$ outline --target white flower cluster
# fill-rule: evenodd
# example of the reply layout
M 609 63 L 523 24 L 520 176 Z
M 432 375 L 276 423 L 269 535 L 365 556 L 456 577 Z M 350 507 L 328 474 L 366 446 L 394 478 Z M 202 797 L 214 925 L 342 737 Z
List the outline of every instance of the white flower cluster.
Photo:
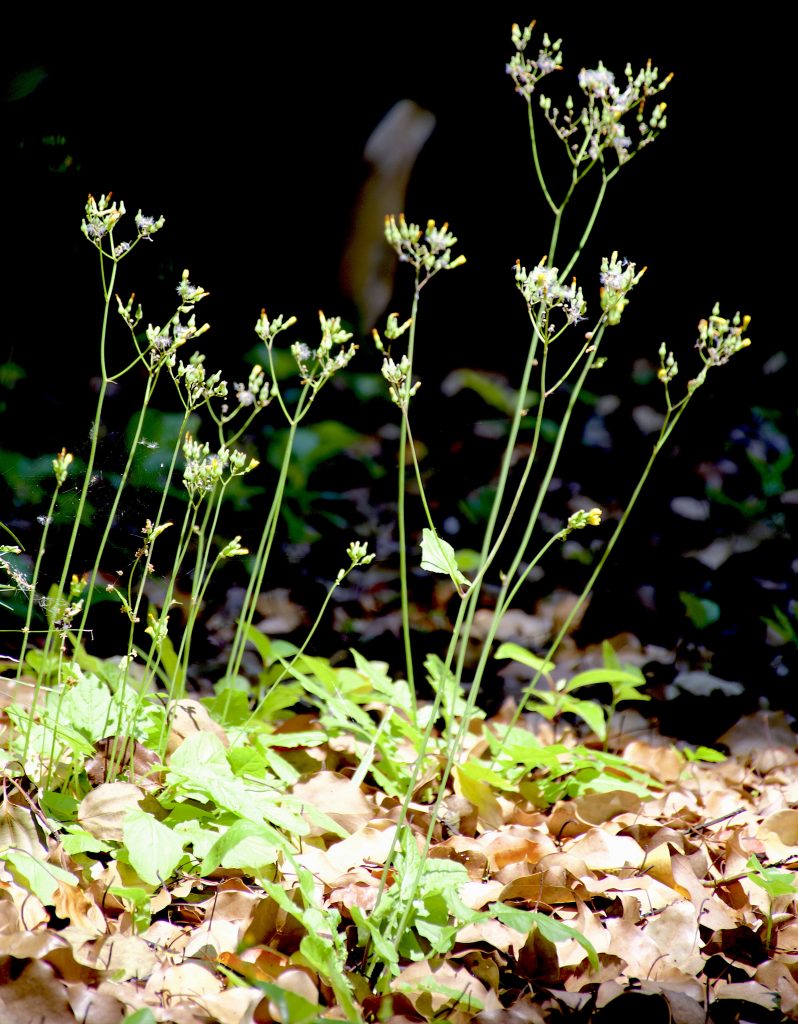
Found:
M 541 48 L 536 59 L 529 58 L 525 52 L 530 41 L 535 21 L 521 30 L 517 24 L 512 25 L 512 41 L 517 51 L 506 66 L 506 71 L 512 78 L 517 92 L 529 100 L 539 81 L 552 72 L 562 69 L 561 39 L 552 43 L 548 35 L 544 35 Z
M 258 461 L 253 458 L 248 460 L 245 453 L 222 446 L 213 455 L 207 442 L 203 444 L 193 439 L 192 434 L 186 433 L 183 450 L 186 463 L 183 473 L 184 485 L 192 499 L 198 499 L 213 491 L 218 483 L 226 483 L 234 477 L 246 474 L 258 465 Z
M 558 269 L 546 266 L 545 258 L 529 272 L 518 260 L 515 270 L 516 282 L 527 303 L 530 313 L 534 313 L 537 318 L 544 319 L 555 309 L 561 309 L 569 326 L 585 319 L 586 306 L 581 288 L 577 286 L 575 277 L 568 285 L 560 283 Z
M 423 231 L 417 224 L 407 223 L 403 214 L 399 214 L 398 220 L 393 214 L 385 217 L 385 236 L 388 243 L 397 253 L 400 261 L 408 263 L 419 273 L 425 271 L 425 281 L 441 270 L 450 270 L 462 265 L 467 261 L 463 254 L 452 259 L 452 249 L 458 240 L 448 229 L 448 223 L 444 223 L 439 229 L 434 220 L 428 220 L 426 227 Z
M 345 345 L 354 335 L 341 327 L 340 317 L 328 318 L 320 310 L 319 315 L 322 336 L 318 347 L 314 351 L 304 342 L 296 342 L 291 347 L 291 352 L 297 364 L 303 383 L 310 386 L 315 393 L 338 371 L 346 367 L 357 351 L 357 344 Z

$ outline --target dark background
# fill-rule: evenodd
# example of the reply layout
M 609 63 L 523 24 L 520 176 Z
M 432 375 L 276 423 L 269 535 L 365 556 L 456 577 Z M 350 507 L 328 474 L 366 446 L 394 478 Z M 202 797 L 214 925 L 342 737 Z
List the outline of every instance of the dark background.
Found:
M 448 220 L 470 262 L 432 285 L 425 296 L 416 368 L 425 383 L 416 406 L 417 434 L 439 459 L 438 499 L 443 515 L 457 510 L 445 498 L 458 490 L 456 444 L 471 439 L 471 412 L 442 404 L 439 383 L 452 367 L 468 366 L 518 377 L 528 329 L 511 273 L 515 259 L 534 265 L 547 247 L 550 220 L 533 181 L 524 105 L 503 69 L 511 54 L 510 23 L 529 21 L 529 10 L 493 4 L 476 20 L 445 4 L 419 8 L 339 9 L 317 16 L 301 9 L 202 21 L 186 12 L 180 30 L 152 21 L 82 26 L 32 25 L 3 41 L 8 90 L 2 139 L 6 186 L 6 301 L 0 358 L 23 366 L 29 375 L 7 392 L 1 446 L 30 454 L 84 446 L 92 412 L 100 297 L 93 252 L 78 231 L 86 194 L 112 191 L 128 208 L 166 217 L 166 230 L 122 267 L 120 292 L 136 291 L 149 321 L 160 322 L 173 311 L 172 287 L 184 266 L 211 294 L 201 311 L 214 327 L 202 347 L 230 381 L 246 377 L 240 362 L 256 341 L 251 328 L 261 308 L 298 316 L 300 337 L 315 337 L 316 310 L 354 315 L 339 289 L 338 269 L 363 171 L 362 152 L 367 136 L 394 102 L 408 96 L 434 113 L 438 123 L 414 170 L 406 211 L 411 220 Z M 599 258 L 613 250 L 649 269 L 607 353 L 612 356 L 605 389 L 623 400 L 605 422 L 613 448 L 576 447 L 562 474 L 602 507 L 623 507 L 653 441 L 633 425 L 630 409 L 662 398 L 635 382 L 635 368 L 666 340 L 688 375 L 696 324 L 718 300 L 724 313 L 751 313 L 752 348 L 708 378 L 622 541 L 585 622 L 585 642 L 629 628 L 649 642 L 695 652 L 684 656 L 785 707 L 792 699 L 785 680 L 788 650 L 768 647 L 763 619 L 775 604 L 789 612 L 795 577 L 789 502 L 768 495 L 759 517 L 713 504 L 708 521 L 687 520 L 669 507 L 675 495 L 703 500 L 710 467 L 731 462 L 737 501 L 761 497 L 748 455 L 753 444 L 769 446 L 757 408 L 778 411 L 781 437 L 795 425 L 795 361 L 789 324 L 789 270 L 778 263 L 789 209 L 780 190 L 785 181 L 786 44 L 773 23 L 697 17 L 691 9 L 653 8 L 627 18 L 573 5 L 539 19 L 538 31 L 562 36 L 565 70 L 553 87 L 577 92 L 575 73 L 602 60 L 620 78 L 627 59 L 635 70 L 647 60 L 676 75 L 667 92 L 669 127 L 613 181 L 590 245 L 576 271 L 592 304 Z M 769 538 L 713 573 L 683 554 L 721 536 L 746 534 L 764 520 Z M 676 595 L 683 589 L 724 603 L 715 631 L 696 633 Z M 378 367 L 366 343 L 357 357 L 362 371 Z M 406 309 L 408 282 L 400 279 L 395 308 Z M 323 555 L 314 562 L 317 576 L 330 576 Z M 495 468 L 486 455 L 485 480 Z M 37 83 L 25 96 L 20 82 Z

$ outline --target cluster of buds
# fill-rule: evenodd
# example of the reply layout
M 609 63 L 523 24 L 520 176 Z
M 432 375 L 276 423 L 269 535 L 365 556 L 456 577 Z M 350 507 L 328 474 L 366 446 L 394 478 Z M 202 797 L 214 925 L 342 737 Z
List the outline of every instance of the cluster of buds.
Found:
M 429 220 L 423 232 L 418 225 L 406 222 L 404 214 L 400 214 L 398 219 L 392 215 L 385 215 L 385 236 L 388 243 L 397 253 L 400 261 L 408 263 L 419 273 L 424 272 L 426 281 L 440 270 L 450 270 L 462 265 L 467 261 L 463 254 L 452 259 L 452 249 L 458 239 L 448 231 L 448 222 L 437 228 L 435 220 Z
M 149 555 L 151 548 L 156 539 L 167 529 L 174 525 L 172 522 L 168 522 L 156 525 L 148 518 L 141 530 L 144 538 L 144 547 L 135 553 L 137 558 L 145 555 Z
M 221 370 L 207 376 L 204 364 L 205 355 L 195 351 L 186 365 L 181 360 L 175 375 L 178 380 L 182 380 L 187 392 L 187 404 L 189 408 L 193 408 L 212 398 L 218 397 L 223 398 L 227 396 L 228 392 L 227 383 L 221 379 Z
M 55 475 L 57 486 L 61 487 L 67 478 L 68 468 L 73 460 L 73 455 L 67 452 L 63 447 L 56 457 L 52 461 L 53 470 Z
M 0 568 L 6 576 L 10 578 L 14 587 L 25 593 L 29 593 L 32 589 L 31 585 L 22 572 L 17 569 L 7 557 L 9 555 L 17 556 L 22 553 L 22 549 L 16 545 L 0 545 Z M 1 589 L 13 589 L 8 586 L 5 586 Z
M 517 260 L 515 268 L 516 283 L 526 302 L 530 313 L 542 320 L 547 318 L 554 309 L 561 309 L 569 326 L 584 319 L 586 307 L 581 288 L 577 287 L 575 277 L 568 286 L 560 283 L 558 269 L 546 266 L 546 256 L 529 272 Z M 553 332 L 554 326 L 550 325 L 549 330 Z
M 237 535 L 224 546 L 220 552 L 220 557 L 225 558 L 248 555 L 249 549 L 241 545 L 241 535 Z
M 244 475 L 252 470 L 259 464 L 255 458 L 247 459 L 245 453 L 222 446 L 212 455 L 208 443 L 203 444 L 193 439 L 191 434 L 187 433 L 184 441 L 183 452 L 186 462 L 183 474 L 184 485 L 192 499 L 200 498 L 213 491 L 219 483 L 225 484 L 234 477 Z
M 251 371 L 247 383 L 235 383 L 234 388 L 239 406 L 244 407 L 264 408 L 270 403 L 270 385 L 261 366 L 255 365 Z
M 357 351 L 357 345 L 353 344 L 343 347 L 354 335 L 341 327 L 340 317 L 328 318 L 319 310 L 319 317 L 322 337 L 318 347 L 313 351 L 305 342 L 296 342 L 290 348 L 300 373 L 303 384 L 311 387 L 314 392 L 319 390 L 337 371 L 346 367 Z
M 176 289 L 178 295 L 181 301 L 180 311 L 185 312 L 190 312 L 194 305 L 206 297 L 210 294 L 199 286 L 194 285 L 190 282 L 188 269 L 184 269 L 181 276 L 181 280 Z
M 375 553 L 368 553 L 368 546 L 367 542 L 354 541 L 347 547 L 346 552 L 350 560 L 350 564 L 348 568 L 340 570 L 336 576 L 335 585 L 340 584 L 348 573 L 353 569 L 361 565 L 365 566 L 371 563 L 375 557 Z
M 168 637 L 169 615 L 163 613 L 159 615 L 151 609 L 148 613 L 148 625 L 143 632 L 151 636 L 155 648 L 159 650 Z
M 149 353 L 151 366 L 164 362 L 172 367 L 176 363 L 175 350 L 188 342 L 200 336 L 210 329 L 209 324 L 205 323 L 201 326 L 197 327 L 194 313 L 190 316 L 187 322 L 183 323 L 180 318 L 180 312 L 177 312 L 171 320 L 164 326 L 154 326 L 150 323 L 144 332 L 149 345 Z
M 114 228 L 118 222 L 125 214 L 126 210 L 123 202 L 111 202 L 112 193 L 101 196 L 99 201 L 89 194 L 85 209 L 85 216 L 81 224 L 81 230 L 85 237 L 97 248 L 102 250 L 104 238 L 111 236 Z M 140 209 L 135 217 L 136 234 L 136 242 L 142 239 L 151 239 L 154 234 L 164 226 L 165 221 L 163 216 L 158 218 L 143 215 Z M 122 242 L 112 247 L 112 255 L 115 260 L 123 257 L 132 247 L 130 242 Z
M 264 308 L 255 326 L 254 331 L 270 350 L 274 341 L 278 334 L 292 326 L 297 322 L 297 318 L 292 316 L 285 320 L 281 315 L 272 320 L 269 319 Z
M 408 387 L 411 370 L 411 365 L 407 355 L 403 355 L 398 364 L 390 356 L 385 356 L 381 370 L 382 375 L 389 385 L 389 392 L 391 401 L 404 411 L 406 410 L 410 399 L 415 395 L 421 384 L 420 380 Z
M 625 84 L 616 84 L 615 75 L 600 62 L 597 68 L 581 70 L 578 77 L 579 85 L 586 99 L 585 105 L 578 111 L 570 94 L 566 99 L 564 112 L 553 106 L 551 98 L 540 94 L 540 105 L 545 117 L 560 139 L 568 144 L 572 162 L 577 165 L 585 161 L 595 162 L 600 159 L 605 151 L 613 151 L 619 163 L 624 163 L 636 152 L 653 141 L 667 125 L 665 102 L 650 105 L 648 101 L 666 88 L 672 78 L 670 74 L 660 80 L 658 68 L 652 68 L 650 60 L 639 72 L 633 73 L 630 64 L 625 67 Z M 525 56 L 535 22 L 522 31 L 513 24 L 512 39 L 516 52 L 506 67 L 515 84 L 515 90 L 529 102 L 541 79 L 555 70 L 561 70 L 562 53 L 559 39 L 553 43 L 546 34 L 536 60 Z M 636 146 L 623 121 L 631 115 L 637 120 L 638 138 Z M 580 131 L 582 138 L 570 142 L 566 141 Z
M 600 61 L 597 69 L 581 70 L 578 84 L 587 98 L 587 104 L 577 119 L 583 128 L 588 145 L 582 149 L 590 160 L 597 160 L 605 149 L 613 149 L 619 162 L 623 164 L 636 151 L 651 143 L 667 125 L 665 102 L 655 104 L 646 118 L 647 100 L 665 89 L 673 77 L 671 73 L 659 82 L 659 71 L 648 62 L 635 76 L 629 64 L 625 69 L 626 84 L 622 90 L 616 83 L 614 75 Z M 621 120 L 635 110 L 640 139 L 635 151 L 631 137 L 626 134 Z
M 636 272 L 636 265 L 625 259 L 619 259 L 616 250 L 609 259 L 605 257 L 602 259 L 600 277 L 600 303 L 608 324 L 617 325 L 628 302 L 627 295 L 640 280 L 647 268 L 643 267 L 640 272 Z
M 600 62 L 596 69 L 583 69 L 579 74 L 579 85 L 587 99 L 586 105 L 577 112 L 571 95 L 566 98 L 564 114 L 554 106 L 550 97 L 541 96 L 540 105 L 545 117 L 561 140 L 566 141 L 581 129 L 583 139 L 570 143 L 571 159 L 575 164 L 598 161 L 606 150 L 612 150 L 620 164 L 626 162 L 633 154 L 652 142 L 667 127 L 666 102 L 655 103 L 646 117 L 646 104 L 648 99 L 665 89 L 673 76 L 668 75 L 660 82 L 658 69 L 652 68 L 650 62 L 634 76 L 630 64 L 625 68 L 626 84 L 623 90 L 616 84 L 614 74 Z M 635 110 L 639 138 L 636 145 L 624 126 L 623 120 Z
M 698 387 L 703 384 L 708 370 L 712 367 L 724 365 L 737 353 L 751 344 L 750 339 L 744 336 L 750 323 L 750 315 L 741 316 L 738 311 L 731 320 L 720 316 L 718 303 L 714 305 L 712 313 L 708 319 L 702 319 L 698 325 L 699 335 L 695 345 L 705 365 L 697 378 L 688 382 L 688 392 L 692 393 Z
M 595 507 L 588 510 L 579 510 L 571 515 L 568 520 L 566 527 L 561 531 L 560 538 L 564 540 L 567 535 L 573 530 L 586 528 L 587 526 L 596 527 L 601 524 L 601 518 L 602 514 L 601 509 Z
M 657 376 L 660 381 L 666 385 L 672 381 L 678 373 L 678 364 L 675 359 L 673 353 L 667 350 L 664 341 L 660 346 L 659 351 L 660 367 L 657 372 Z
M 392 313 L 387 318 L 385 330 L 385 335 L 388 340 L 392 341 L 400 337 L 409 329 L 412 324 L 412 319 L 408 319 L 399 325 L 398 314 Z M 374 328 L 372 334 L 377 350 L 381 353 L 385 353 L 386 349 L 378 331 Z M 387 350 L 390 352 L 390 345 Z
M 80 596 L 86 588 L 87 578 L 76 574 L 72 574 L 69 587 L 69 591 L 67 596 L 60 595 L 50 606 L 49 614 L 55 628 L 63 638 L 69 629 L 73 620 L 79 615 L 83 608 L 84 600 Z
M 506 71 L 511 77 L 515 85 L 515 91 L 529 101 L 539 82 L 546 76 L 554 71 L 562 69 L 561 40 L 551 41 L 547 34 L 543 35 L 542 46 L 536 59 L 532 59 L 524 54 L 530 41 L 536 22 L 534 21 L 522 30 L 516 23 L 512 27 L 512 41 L 517 51 L 506 66 Z

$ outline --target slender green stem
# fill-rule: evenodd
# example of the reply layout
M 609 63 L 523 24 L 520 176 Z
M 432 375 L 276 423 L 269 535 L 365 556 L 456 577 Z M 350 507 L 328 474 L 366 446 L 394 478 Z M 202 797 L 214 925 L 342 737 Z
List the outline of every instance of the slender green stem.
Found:
M 104 297 L 104 305 L 101 330 L 100 345 L 101 380 L 94 420 L 91 431 L 90 451 L 77 508 L 58 585 L 58 595 L 64 594 L 76 543 L 84 512 L 89 488 L 93 475 L 102 420 L 102 413 L 108 386 L 108 380 L 106 364 L 106 346 L 109 313 L 118 264 L 113 261 L 109 282 L 105 281 L 105 265 L 102 257 L 100 263 Z
M 417 720 L 417 699 L 415 689 L 412 646 L 410 627 L 407 549 L 407 535 L 405 506 L 407 450 L 408 428 L 407 417 L 403 414 L 400 427 L 398 462 L 397 515 L 402 629 L 407 679 L 412 706 L 413 722 Z M 412 376 L 417 318 L 420 292 L 419 276 L 417 271 L 412 305 L 407 357 L 409 366 L 405 388 L 405 401 L 409 400 L 409 393 L 412 386 Z
M 138 443 L 142 435 L 146 413 L 156 384 L 158 375 L 156 370 L 153 375 L 148 377 L 144 396 L 131 442 L 128 457 L 115 492 L 114 500 L 106 520 L 105 526 L 97 548 L 88 586 L 85 593 L 83 610 L 76 637 L 76 646 L 80 645 L 85 628 L 100 568 L 100 564 L 112 530 L 121 501 L 121 497 L 127 483 L 137 451 Z
M 164 512 L 180 449 L 191 411 L 186 407 L 183 419 L 177 433 L 168 470 L 161 491 L 159 504 L 153 524 L 153 537 L 148 546 L 146 557 L 147 563 L 152 563 L 154 549 L 157 542 L 160 528 L 163 524 Z M 135 601 L 132 606 L 131 623 L 128 644 L 128 655 L 133 651 L 135 623 L 139 620 L 141 605 L 143 598 L 148 572 L 146 564 L 145 569 L 141 577 Z M 168 601 L 163 607 L 168 609 Z M 174 567 L 172 577 L 174 581 Z
M 34 605 L 36 600 L 39 575 L 43 557 L 45 553 L 49 529 L 55 510 L 58 496 L 60 489 L 60 484 L 56 483 L 44 522 L 42 534 L 31 578 L 25 624 L 23 628 L 23 638 L 16 670 L 16 679 L 20 678 L 24 664 L 33 614 Z M 34 694 L 34 704 L 36 703 Z
M 279 510 L 282 502 L 298 424 L 302 416 L 308 396 L 309 389 L 306 385 L 301 392 L 294 417 L 289 417 L 289 430 L 278 479 L 273 498 L 261 536 L 252 573 L 249 580 L 236 633 L 233 640 L 227 666 L 227 679 L 234 679 L 239 673 L 247 640 L 247 633 L 253 622 L 258 598 L 262 587 L 269 558 L 277 527 Z M 281 406 L 285 409 L 278 389 L 278 395 Z
M 600 559 L 578 598 L 545 655 L 543 661 L 550 662 L 593 588 L 620 536 L 645 485 L 657 458 L 685 410 L 687 403 L 674 407 L 675 413 L 672 417 L 666 417 L 657 442 L 625 509 L 614 530 Z M 517 723 L 535 689 L 542 674 L 541 668 L 533 678 L 527 688 L 507 727 L 505 738 Z M 508 595 L 505 605 L 511 602 L 518 588 L 518 584 Z M 494 764 L 503 746 L 504 739 L 494 755 Z
M 602 182 L 593 207 L 590 217 L 576 249 L 567 265 L 560 273 L 560 280 L 565 281 L 580 257 L 585 246 L 591 234 L 606 193 L 607 186 L 620 169 L 620 164 L 607 174 L 602 167 Z
M 538 153 L 534 119 L 531 101 L 527 100 L 529 130 L 533 161 L 537 177 L 543 194 L 552 212 L 558 217 L 561 212 L 561 207 L 558 207 L 552 198 L 547 187 L 540 162 Z

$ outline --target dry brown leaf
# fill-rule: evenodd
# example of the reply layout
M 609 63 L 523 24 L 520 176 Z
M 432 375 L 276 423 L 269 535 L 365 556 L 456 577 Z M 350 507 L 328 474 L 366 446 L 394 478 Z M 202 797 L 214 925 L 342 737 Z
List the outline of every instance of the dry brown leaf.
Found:
M 39 931 L 20 931 L 0 934 L 0 956 L 12 956 L 20 960 L 31 958 L 44 958 L 52 951 L 67 946 L 66 940 L 57 933 L 51 930 L 41 930 Z
M 663 909 L 661 913 L 651 918 L 646 926 L 645 934 L 654 941 L 667 961 L 686 973 L 694 976 L 700 973 L 704 962 L 700 952 L 699 924 L 697 908 L 690 902 L 686 900 L 673 903 Z
M 769 960 L 757 968 L 754 980 L 769 990 L 778 993 L 781 1003 L 781 1009 L 794 1018 L 798 1013 L 798 981 L 791 970 L 783 963 L 773 960 Z
M 604 829 L 593 828 L 582 837 L 568 843 L 565 848 L 570 855 L 582 859 L 588 868 L 608 872 L 615 872 L 625 868 L 639 869 L 645 863 L 645 853 L 636 841 L 627 836 L 612 835 Z
M 769 815 L 765 818 L 756 830 L 756 838 L 762 843 L 768 861 L 779 861 L 791 856 L 798 856 L 798 809 L 785 809 Z
M 206 1012 L 213 1024 L 242 1024 L 246 1021 L 251 1020 L 256 1009 L 262 1001 L 263 994 L 259 989 L 230 988 L 221 992 L 192 997 L 192 1001 Z
M 534 904 L 536 910 L 539 903 L 549 907 L 555 904 L 567 904 L 576 902 L 576 896 L 572 888 L 565 886 L 546 884 L 546 873 L 540 871 L 514 879 L 504 886 L 499 898 L 501 902 L 515 902 L 520 901 L 529 905 Z
M 62 1024 L 70 1018 L 66 989 L 62 982 L 55 978 L 52 968 L 41 960 L 33 960 L 25 966 L 19 977 L 0 986 L 0 1019 L 6 1024 Z
M 14 848 L 28 853 L 37 859 L 46 858 L 48 851 L 47 842 L 40 823 L 30 806 L 15 803 L 4 793 L 0 806 L 0 850 Z
M 194 1001 L 205 996 L 218 994 L 223 988 L 223 983 L 211 970 L 202 965 L 191 961 L 174 965 L 155 965 L 147 978 L 144 990 L 147 997 L 159 1001 L 168 1006 L 177 1001 L 189 1000 Z
M 639 797 L 626 791 L 616 790 L 610 792 L 584 795 L 572 801 L 558 801 L 553 807 L 548 817 L 547 825 L 551 834 L 560 839 L 574 837 L 585 833 L 593 826 L 602 824 L 625 812 L 638 813 L 642 802 Z
M 718 979 L 714 989 L 715 998 L 719 1000 L 737 1000 L 767 1009 L 778 1010 L 777 994 L 755 981 L 751 981 L 735 983 L 729 983 L 722 979 Z
M 222 953 L 235 951 L 239 944 L 242 930 L 238 924 L 228 920 L 222 919 L 214 915 L 209 921 L 193 929 L 185 947 L 185 956 L 209 960 L 217 959 Z
M 115 995 L 81 983 L 68 985 L 66 989 L 69 1002 L 75 1020 L 85 1024 L 119 1024 L 127 1015 L 128 1006 L 119 1001 Z
M 89 792 L 78 807 L 78 822 L 92 835 L 100 839 L 121 842 L 123 838 L 123 828 L 125 817 L 130 810 L 137 809 L 144 796 L 142 789 L 130 783 L 122 782 L 102 784 Z
M 396 834 L 396 827 L 394 823 L 385 819 L 377 819 L 357 829 L 348 838 L 331 844 L 326 851 L 329 862 L 342 874 L 361 864 L 370 863 L 377 865 L 384 865 Z
M 225 747 L 229 747 L 229 740 L 224 729 L 211 718 L 206 708 L 198 701 L 191 699 L 183 699 L 178 701 L 171 702 L 169 706 L 170 722 L 170 731 L 167 744 L 167 753 L 172 754 L 182 743 L 188 737 L 198 732 L 209 732 L 215 735 Z
M 360 788 L 344 776 L 330 771 L 321 771 L 295 784 L 291 791 L 295 797 L 325 813 L 351 834 L 375 817 L 375 810 L 373 805 Z M 325 828 L 315 824 L 309 817 L 310 835 L 325 835 Z
M 0 884 L 0 891 L 6 897 L 0 901 L 0 933 L 13 933 L 19 930 L 28 930 L 32 931 L 48 924 L 50 920 L 50 914 L 38 898 L 23 887 L 10 881 L 10 874 L 8 880 Z
M 778 764 L 794 764 L 796 760 L 796 734 L 791 727 L 794 720 L 783 712 L 758 711 L 743 718 L 718 738 L 718 742 L 726 745 L 735 757 L 749 759 L 757 770 L 766 772 Z
M 543 857 L 557 851 L 557 846 L 547 833 L 523 826 L 514 825 L 505 827 L 499 831 L 485 833 L 478 841 L 488 859 L 491 870 L 498 871 L 510 864 L 527 863 L 535 866 Z
M 364 880 L 361 873 L 342 876 L 328 894 L 328 902 L 333 905 L 340 905 L 348 909 L 356 905 L 367 914 L 371 913 L 376 905 L 378 892 L 378 881 L 374 879 Z
M 163 773 L 159 769 L 160 761 L 156 753 L 146 748 L 138 742 L 127 737 L 109 736 L 94 743 L 95 754 L 86 762 L 85 769 L 90 782 L 96 786 L 108 781 L 111 771 L 116 775 L 121 775 L 150 793 L 161 787 Z
M 302 998 L 312 1004 L 319 1004 L 319 996 L 318 987 L 308 971 L 297 968 L 288 968 L 279 975 L 275 981 L 277 986 Z M 284 1021 L 275 1003 L 270 1000 L 269 1005 L 269 1011 L 273 1018 L 281 1024 L 290 1024 L 290 1021 Z
M 497 1009 L 498 999 L 480 981 L 463 968 L 457 968 L 448 962 L 433 962 L 423 961 L 407 966 L 391 983 L 391 989 L 405 994 L 419 1013 L 428 1018 L 438 1013 L 454 1001 L 442 993 L 424 991 L 423 980 L 428 978 L 462 995 L 456 1007 L 447 1013 L 447 1021 L 470 1020 L 474 1012 L 470 1007 L 469 996 L 481 1004 L 480 1008 Z
M 115 934 L 99 940 L 94 944 L 89 965 L 109 978 L 120 979 L 143 979 L 148 977 L 159 960 L 148 942 L 141 937 L 130 935 Z
M 623 758 L 631 764 L 641 768 L 649 774 L 663 782 L 673 782 L 678 780 L 685 765 L 684 758 L 673 747 L 660 745 L 652 745 L 638 740 L 634 740 L 626 746 L 623 752 Z
M 466 906 L 474 910 L 480 910 L 492 902 L 498 900 L 504 887 L 501 882 L 494 880 L 486 881 L 470 881 L 461 886 L 460 897 Z
M 84 889 L 60 881 L 53 898 L 55 911 L 60 918 L 70 921 L 88 935 L 101 935 L 107 933 L 108 927 L 104 914 L 95 901 Z
M 430 857 L 450 859 L 462 864 L 466 869 L 470 879 L 478 881 L 484 877 L 488 867 L 488 859 L 478 840 L 467 836 L 456 835 L 433 847 L 430 851 Z
M 287 956 L 269 948 L 257 947 L 250 947 L 241 951 L 240 955 L 235 953 L 224 953 L 220 955 L 219 962 L 251 981 L 274 981 L 289 965 Z

